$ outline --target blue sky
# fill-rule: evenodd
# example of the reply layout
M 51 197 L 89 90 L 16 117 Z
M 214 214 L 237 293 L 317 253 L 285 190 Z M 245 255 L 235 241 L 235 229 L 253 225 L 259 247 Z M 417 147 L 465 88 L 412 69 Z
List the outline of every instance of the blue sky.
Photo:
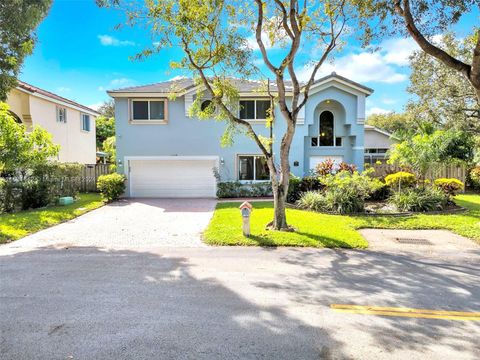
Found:
M 94 108 L 109 98 L 105 90 L 116 88 L 152 83 L 170 79 L 185 73 L 169 69 L 169 60 L 180 56 L 179 49 L 166 49 L 159 54 L 142 62 L 128 60 L 129 58 L 153 41 L 146 29 L 134 28 L 124 28 L 115 31 L 115 26 L 123 19 L 123 15 L 115 10 L 98 8 L 93 0 L 54 0 L 51 10 L 38 29 L 38 42 L 33 54 L 26 59 L 20 79 L 27 82 Z M 382 50 L 372 53 L 360 48 L 354 41 L 349 42 L 336 57 L 334 64 L 327 63 L 322 70 L 322 75 L 335 71 L 339 74 L 373 88 L 376 92 L 367 99 L 367 113 L 401 111 L 409 96 L 406 92 L 409 70 L 407 57 L 417 46 L 412 40 L 393 38 L 384 40 L 380 45 Z M 479 23 L 478 13 L 466 15 L 455 29 L 459 36 L 465 36 L 474 23 Z M 269 48 L 273 56 L 281 53 L 281 49 Z M 307 77 L 307 72 L 299 64 L 299 73 Z

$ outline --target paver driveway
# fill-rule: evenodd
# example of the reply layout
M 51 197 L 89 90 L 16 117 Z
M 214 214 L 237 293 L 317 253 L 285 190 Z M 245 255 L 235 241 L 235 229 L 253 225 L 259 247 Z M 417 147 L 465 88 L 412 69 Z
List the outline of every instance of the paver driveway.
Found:
M 135 249 L 168 246 L 196 247 L 205 246 L 200 239 L 200 235 L 207 225 L 212 215 L 216 203 L 215 199 L 129 199 L 110 204 L 67 222 L 44 230 L 7 245 L 5 246 L 22 250 L 46 246 L 68 247 L 81 246 L 92 246 L 109 249 Z

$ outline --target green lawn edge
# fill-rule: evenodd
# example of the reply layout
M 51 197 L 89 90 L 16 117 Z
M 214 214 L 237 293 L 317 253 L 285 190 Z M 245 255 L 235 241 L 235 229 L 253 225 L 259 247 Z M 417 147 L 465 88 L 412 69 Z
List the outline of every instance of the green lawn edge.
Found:
M 0 214 L 0 244 L 6 243 L 12 241 L 17 240 L 28 235 L 58 224 L 70 220 L 100 207 L 104 205 L 104 201 L 101 198 L 100 194 L 94 193 L 82 193 L 74 203 L 70 205 L 64 206 L 57 205 L 44 208 L 4 214 Z
M 400 229 L 445 229 L 474 240 L 480 243 L 480 194 L 460 194 L 455 199 L 460 206 L 467 208 L 467 212 L 448 214 L 417 214 L 410 216 L 399 217 L 383 216 L 364 216 L 360 215 L 352 216 L 333 215 L 304 211 L 296 209 L 287 209 L 287 218 L 290 225 L 295 227 L 297 231 L 292 233 L 266 230 L 265 225 L 272 219 L 273 211 L 271 202 L 252 202 L 254 210 L 251 219 L 251 236 L 247 238 L 241 232 L 241 219 L 238 202 L 221 202 L 217 204 L 216 209 L 210 222 L 202 237 L 205 244 L 221 246 L 288 246 L 342 248 L 368 248 L 368 243 L 357 230 L 365 228 Z

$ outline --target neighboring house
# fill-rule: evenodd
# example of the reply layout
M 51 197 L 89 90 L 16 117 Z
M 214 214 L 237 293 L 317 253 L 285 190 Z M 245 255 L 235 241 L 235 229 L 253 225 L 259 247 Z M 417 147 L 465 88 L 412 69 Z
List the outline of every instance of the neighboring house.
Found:
M 370 125 L 364 125 L 365 130 L 364 145 L 365 150 L 364 159 L 365 164 L 374 164 L 378 161 L 385 163 L 388 158 L 388 151 L 392 145 L 399 141 L 389 133 Z
M 16 119 L 27 126 L 27 130 L 37 125 L 45 129 L 51 134 L 54 143 L 60 145 L 60 151 L 58 157 L 59 162 L 76 162 L 86 164 L 96 164 L 96 143 L 95 120 L 99 113 L 87 107 L 52 93 L 20 81 L 17 87 L 8 93 L 7 102 Z
M 220 139 L 226 128 L 226 123 L 188 117 L 189 109 L 196 96 L 197 90 L 191 78 L 148 85 L 109 91 L 109 95 L 115 99 L 117 170 L 128 176 L 126 196 L 139 197 L 214 197 L 216 193 L 216 180 L 213 169 L 218 169 L 221 181 L 231 181 L 252 182 L 269 180 L 268 171 L 265 160 L 254 141 L 242 133 L 236 134 L 233 146 L 221 148 Z M 333 73 L 316 81 L 311 88 L 309 99 L 299 116 L 290 154 L 291 172 L 298 176 L 304 176 L 320 162 L 328 158 L 355 164 L 362 170 L 364 161 L 364 137 L 365 99 L 373 90 Z M 263 85 L 257 81 L 247 81 L 235 79 L 240 94 L 239 113 L 241 118 L 251 122 L 256 132 L 268 137 L 265 119 L 269 103 L 268 97 L 258 89 Z M 278 162 L 279 144 L 286 125 L 277 107 L 273 133 L 275 138 L 274 149 Z

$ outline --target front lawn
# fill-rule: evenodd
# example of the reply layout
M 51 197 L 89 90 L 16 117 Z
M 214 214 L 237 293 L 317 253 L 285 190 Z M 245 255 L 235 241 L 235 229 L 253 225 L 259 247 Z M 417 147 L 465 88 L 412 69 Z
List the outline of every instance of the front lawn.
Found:
M 95 193 L 90 193 L 86 194 L 80 194 L 78 199 L 74 204 L 66 206 L 53 206 L 41 209 L 29 210 L 11 214 L 4 214 L 0 215 L 0 243 L 4 243 L 12 240 L 16 240 L 30 234 L 57 224 L 74 218 L 94 209 L 101 207 L 104 203 L 101 199 L 100 195 Z
M 364 248 L 368 245 L 365 239 L 354 229 L 348 217 L 329 215 L 293 209 L 287 209 L 287 221 L 296 228 L 296 232 L 285 232 L 265 230 L 265 225 L 272 220 L 273 212 L 273 202 L 252 202 L 254 209 L 251 216 L 251 235 L 248 239 L 242 235 L 242 221 L 238 207 L 241 203 L 218 203 L 216 210 L 208 227 L 202 236 L 205 242 L 212 245 L 246 245 L 327 247 Z
M 445 215 L 430 215 L 420 214 L 407 217 L 379 217 L 330 215 L 293 209 L 287 209 L 287 221 L 298 230 L 292 233 L 265 230 L 265 226 L 272 218 L 274 205 L 270 202 L 252 202 L 254 209 L 251 219 L 251 237 L 247 238 L 243 236 L 241 228 L 241 219 L 238 202 L 226 203 L 219 203 L 212 219 L 203 236 L 205 242 L 212 245 L 236 245 L 289 246 L 333 247 L 354 248 L 364 248 L 368 245 L 366 241 L 356 230 L 362 228 L 415 229 L 447 229 L 464 236 L 480 241 L 480 194 L 464 194 L 456 197 L 458 204 L 469 209 L 469 212 Z

